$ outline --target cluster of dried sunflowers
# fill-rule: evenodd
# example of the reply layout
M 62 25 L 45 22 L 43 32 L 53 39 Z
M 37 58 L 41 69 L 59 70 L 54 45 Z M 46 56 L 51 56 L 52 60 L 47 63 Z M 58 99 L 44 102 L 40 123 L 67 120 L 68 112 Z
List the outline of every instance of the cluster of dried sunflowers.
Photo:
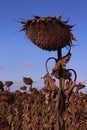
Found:
M 87 94 L 85 94 L 81 92 L 72 92 L 70 99 L 68 100 L 68 104 L 66 104 L 65 109 L 61 116 L 58 111 L 59 92 L 59 90 L 55 87 L 54 91 L 49 85 L 49 90 L 44 92 L 43 90 L 37 90 L 36 88 L 36 91 L 28 93 L 23 93 L 19 91 L 13 92 L 6 92 L 8 91 L 2 92 L 0 94 L 0 130 L 68 130 L 72 129 L 77 130 L 87 130 Z

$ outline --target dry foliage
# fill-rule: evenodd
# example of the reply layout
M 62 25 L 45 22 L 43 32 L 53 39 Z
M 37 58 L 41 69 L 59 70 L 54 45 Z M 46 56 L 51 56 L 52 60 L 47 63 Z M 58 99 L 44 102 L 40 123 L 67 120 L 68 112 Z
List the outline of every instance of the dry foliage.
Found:
M 81 92 L 80 93 L 77 91 L 72 93 L 69 99 L 68 98 L 68 102 L 66 102 L 66 97 L 65 100 L 66 103 L 62 105 L 65 107 L 61 114 L 61 112 L 59 110 L 60 105 L 59 102 L 60 95 L 59 92 L 59 87 L 58 89 L 56 85 L 53 89 L 49 85 L 40 90 L 35 89 L 37 88 L 32 88 L 32 91 L 28 92 L 20 92 L 19 90 L 15 92 L 11 92 L 3 91 L 5 92 L 0 92 L 0 130 L 87 130 L 87 94 L 85 94 Z

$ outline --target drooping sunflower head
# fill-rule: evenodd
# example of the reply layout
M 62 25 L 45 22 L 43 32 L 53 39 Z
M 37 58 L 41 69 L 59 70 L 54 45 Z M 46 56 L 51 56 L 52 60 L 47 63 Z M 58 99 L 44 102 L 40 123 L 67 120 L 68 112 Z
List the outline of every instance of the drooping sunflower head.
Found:
M 22 29 L 21 30 L 21 31 L 25 31 L 26 33 L 26 34 L 31 41 L 36 45 L 42 49 L 50 51 L 60 50 L 58 49 L 65 47 L 67 45 L 71 46 L 72 42 L 72 40 L 76 40 L 72 33 L 71 33 L 73 26 L 73 25 L 66 24 L 68 23 L 68 20 L 64 21 L 61 20 L 62 17 L 61 16 L 57 17 L 44 17 L 34 16 L 34 19 L 26 20 L 21 21 L 21 22 L 23 25 Z

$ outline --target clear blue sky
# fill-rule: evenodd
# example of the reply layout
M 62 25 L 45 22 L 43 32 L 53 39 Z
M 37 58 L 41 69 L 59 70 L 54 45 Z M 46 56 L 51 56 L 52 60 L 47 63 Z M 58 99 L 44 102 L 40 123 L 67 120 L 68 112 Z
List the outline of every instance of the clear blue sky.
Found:
M 14 81 L 14 86 L 17 90 L 17 85 L 18 85 L 22 84 L 22 80 L 23 76 L 30 77 L 32 77 L 36 83 L 36 84 L 39 88 L 42 81 L 41 78 L 46 73 L 45 68 L 45 62 L 48 57 L 52 56 L 56 57 L 56 52 L 52 52 L 44 51 L 35 46 L 31 41 L 27 39 L 24 32 L 19 32 L 22 26 L 17 21 L 21 19 L 29 19 L 33 18 L 33 15 L 44 16 L 56 16 L 56 17 L 62 14 L 63 14 L 63 20 L 70 18 L 69 24 L 76 24 L 72 32 L 78 40 L 80 42 L 78 43 L 73 42 L 73 44 L 77 44 L 77 46 L 73 47 L 72 50 L 72 56 L 70 61 L 67 65 L 68 68 L 72 68 L 75 69 L 78 75 L 78 80 L 83 81 L 81 82 L 87 83 L 87 57 L 86 59 L 87 51 L 87 1 L 85 0 L 0 0 L 0 78 L 3 82 L 7 80 L 11 80 Z

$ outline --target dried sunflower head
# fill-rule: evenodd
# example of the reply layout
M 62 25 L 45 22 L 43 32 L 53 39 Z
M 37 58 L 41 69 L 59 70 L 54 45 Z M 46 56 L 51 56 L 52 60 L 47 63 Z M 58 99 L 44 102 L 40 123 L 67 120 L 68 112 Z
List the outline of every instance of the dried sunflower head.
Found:
M 43 17 L 35 16 L 34 19 L 26 20 L 21 21 L 22 25 L 23 23 L 23 29 L 22 27 L 21 31 L 25 31 L 26 33 L 26 34 L 31 41 L 36 45 L 41 48 L 45 50 L 51 51 L 54 50 L 52 51 L 59 50 L 61 48 L 65 47 L 67 45 L 71 46 L 72 42 L 72 40 L 76 40 L 71 32 L 72 27 L 73 27 L 72 25 L 68 25 L 68 20 L 66 21 L 62 21 L 61 18 L 63 17 L 59 16 L 61 17 Z

